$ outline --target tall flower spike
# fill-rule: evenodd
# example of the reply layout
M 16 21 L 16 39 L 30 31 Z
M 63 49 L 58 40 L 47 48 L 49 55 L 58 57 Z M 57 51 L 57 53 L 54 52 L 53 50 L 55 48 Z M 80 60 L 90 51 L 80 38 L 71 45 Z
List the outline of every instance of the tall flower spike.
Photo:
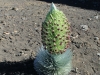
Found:
M 69 40 L 70 33 L 69 35 L 70 31 L 70 26 L 68 22 L 66 17 L 63 12 L 58 10 L 54 4 L 52 2 L 50 10 L 47 15 L 45 20 L 42 24 L 42 33 L 41 31 L 42 37 L 42 41 L 44 42 L 42 42 L 44 47 L 46 47 L 46 51 L 47 50 L 51 53 L 55 54 L 59 54 L 64 52 L 66 48 L 69 43 L 70 39 Z

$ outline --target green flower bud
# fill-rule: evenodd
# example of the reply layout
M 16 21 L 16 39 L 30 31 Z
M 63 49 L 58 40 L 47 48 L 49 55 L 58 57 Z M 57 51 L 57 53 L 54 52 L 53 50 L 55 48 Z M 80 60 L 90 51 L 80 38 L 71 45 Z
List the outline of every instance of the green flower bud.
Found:
M 69 24 L 67 19 L 63 12 L 58 10 L 54 4 L 52 2 L 51 8 L 47 15 L 45 20 L 42 24 L 42 32 L 41 30 L 42 37 L 42 41 L 43 45 L 46 49 L 47 50 L 51 53 L 53 54 L 57 54 L 65 52 L 66 49 L 69 44 L 70 40 L 69 38 L 70 34 L 70 24 Z

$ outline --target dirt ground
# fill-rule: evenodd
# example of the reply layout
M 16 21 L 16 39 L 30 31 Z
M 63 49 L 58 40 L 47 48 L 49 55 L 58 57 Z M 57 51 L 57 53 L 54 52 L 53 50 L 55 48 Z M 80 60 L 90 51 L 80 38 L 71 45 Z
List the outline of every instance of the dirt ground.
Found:
M 44 20 L 47 13 L 49 11 L 50 5 L 51 4 L 50 0 L 46 1 L 46 0 L 39 1 L 33 0 L 0 0 L 0 75 L 37 75 L 34 69 L 33 68 L 33 63 L 35 56 L 42 44 L 41 41 L 41 25 Z M 69 75 L 100 75 L 100 7 L 100 3 L 98 0 L 92 1 L 91 0 L 89 4 L 89 1 L 85 2 L 85 0 L 71 0 L 67 3 L 68 2 L 61 2 L 61 0 L 57 1 L 54 1 L 55 4 L 59 10 L 63 11 L 66 16 L 71 24 L 71 32 L 72 30 L 71 37 L 71 47 L 73 54 L 73 68 Z M 65 0 L 67 1 L 69 0 Z

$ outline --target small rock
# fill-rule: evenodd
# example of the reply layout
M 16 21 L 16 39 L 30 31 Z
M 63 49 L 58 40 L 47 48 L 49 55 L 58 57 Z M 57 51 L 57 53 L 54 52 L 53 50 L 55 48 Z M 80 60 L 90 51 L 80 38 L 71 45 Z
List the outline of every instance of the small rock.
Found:
M 76 43 L 75 45 L 78 49 L 79 47 L 80 49 L 81 45 L 80 43 Z
M 83 60 L 82 63 L 84 64 Z
M 98 19 L 100 17 L 97 15 L 93 18 Z
M 21 56 L 22 54 L 22 52 L 18 52 L 14 55 L 17 56 Z
M 74 69 L 70 70 L 74 73 L 77 73 L 76 69 Z
M 99 37 L 94 37 L 94 40 L 99 40 Z
M 27 18 L 25 17 L 20 18 L 23 20 L 27 20 Z
M 37 24 L 36 22 L 35 25 Z
M 8 53 L 8 52 L 5 48 L 3 51 L 7 53 Z
M 0 21 L 0 23 L 4 23 L 4 21 Z
M 24 51 L 30 51 L 30 49 L 21 49 Z
M 41 12 L 38 12 L 39 15 Z
M 91 21 L 93 19 L 89 18 L 87 20 Z
M 16 30 L 13 32 L 17 33 L 19 31 Z
M 72 70 L 72 72 L 77 73 L 78 73 L 78 68 L 76 66 L 76 68 Z
M 100 63 L 100 56 L 99 58 L 99 65 Z
M 94 42 L 96 42 L 98 47 L 100 47 L 100 38 L 96 36 L 94 38 Z
M 24 54 L 24 56 L 27 56 L 29 54 Z
M 97 53 L 98 56 L 100 56 L 100 53 Z
M 19 9 L 14 7 L 10 10 L 18 11 Z
M 87 31 L 89 29 L 87 25 L 80 25 L 81 29 L 85 31 Z
M 50 6 L 52 4 L 47 4 L 47 6 Z
M 78 33 L 71 33 L 71 36 L 70 37 L 74 39 L 76 39 L 80 36 L 79 35 Z
M 5 34 L 9 35 L 11 33 L 7 32 L 2 33 Z

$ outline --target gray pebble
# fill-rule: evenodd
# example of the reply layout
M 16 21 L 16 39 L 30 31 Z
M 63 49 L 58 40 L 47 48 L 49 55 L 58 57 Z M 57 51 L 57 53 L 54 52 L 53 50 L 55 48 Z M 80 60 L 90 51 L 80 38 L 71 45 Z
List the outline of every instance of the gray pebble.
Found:
M 83 31 L 87 31 L 89 29 L 87 25 L 80 25 L 80 26 Z
M 27 20 L 27 18 L 25 17 L 20 18 L 23 20 Z
M 97 53 L 98 56 L 100 56 L 100 53 Z
M 94 40 L 99 40 L 99 37 L 94 37 Z
M 99 16 L 97 14 L 94 18 L 98 20 Z
M 19 9 L 14 7 L 10 10 L 18 11 Z
M 93 19 L 89 18 L 87 20 L 91 21 Z
M 98 56 L 100 56 L 100 53 L 97 53 Z

